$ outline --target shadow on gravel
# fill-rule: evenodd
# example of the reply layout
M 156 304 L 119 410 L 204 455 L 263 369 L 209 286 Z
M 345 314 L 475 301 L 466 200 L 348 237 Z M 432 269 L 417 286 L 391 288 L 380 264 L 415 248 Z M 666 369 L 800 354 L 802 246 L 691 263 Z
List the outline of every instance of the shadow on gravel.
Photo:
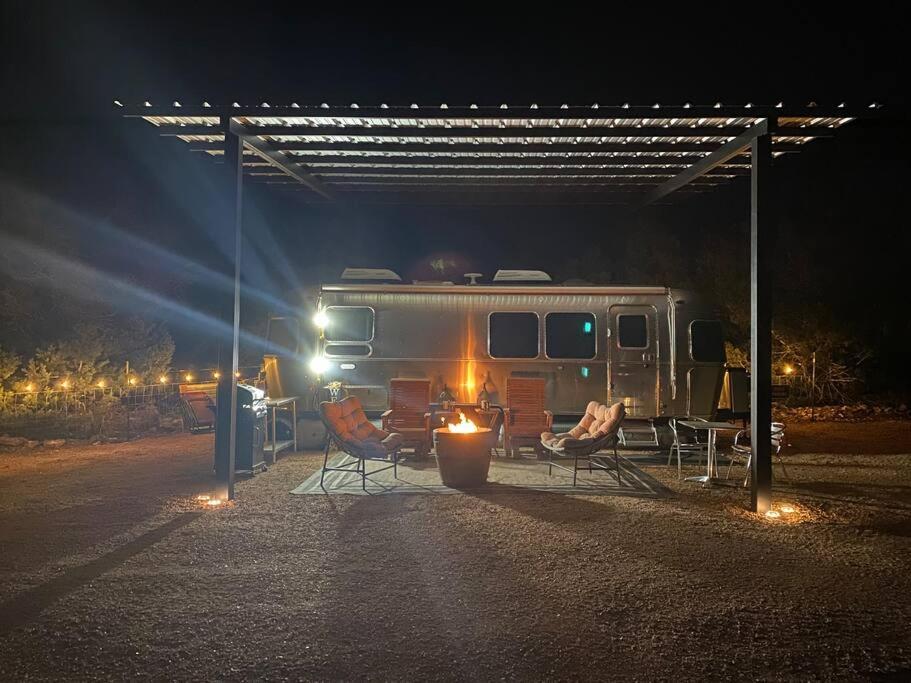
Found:
M 182 513 L 169 522 L 147 532 L 126 544 L 86 564 L 70 568 L 61 575 L 45 583 L 28 590 L 9 601 L 0 604 L 0 635 L 4 635 L 10 631 L 31 621 L 37 617 L 46 609 L 57 601 L 148 548 L 199 517 L 201 512 Z

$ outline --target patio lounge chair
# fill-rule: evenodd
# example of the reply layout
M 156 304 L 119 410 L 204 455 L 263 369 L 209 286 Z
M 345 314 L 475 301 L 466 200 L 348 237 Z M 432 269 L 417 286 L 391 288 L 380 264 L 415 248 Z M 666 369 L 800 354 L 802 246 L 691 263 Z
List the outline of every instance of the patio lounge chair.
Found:
M 181 394 L 180 401 L 181 409 L 185 425 L 191 433 L 200 433 L 214 430 L 216 421 L 216 404 L 205 391 L 189 391 Z
M 743 485 L 745 488 L 748 484 L 751 476 L 752 449 L 750 444 L 742 441 L 749 439 L 749 430 L 741 430 L 735 435 L 730 462 L 726 478 L 729 477 L 735 461 L 741 458 L 745 459 L 746 474 Z M 772 422 L 771 427 L 771 441 L 773 458 L 777 457 L 785 479 L 789 479 L 780 451 L 785 444 L 785 427 L 784 423 Z
M 519 448 L 526 446 L 533 446 L 538 457 L 543 457 L 544 453 L 540 440 L 541 433 L 550 431 L 554 415 L 545 408 L 545 380 L 541 378 L 509 377 L 506 382 L 506 407 L 504 411 L 504 448 L 507 456 L 519 457 Z
M 429 451 L 432 444 L 432 437 L 429 423 L 431 386 L 430 379 L 402 379 L 390 379 L 389 400 L 389 409 L 382 414 L 382 429 L 387 432 L 402 434 L 404 448 L 413 448 L 416 457 L 424 457 Z
M 673 436 L 673 442 L 670 448 L 667 465 L 670 466 L 675 450 L 677 454 L 678 478 L 682 478 L 682 466 L 681 461 L 682 453 L 690 454 L 695 453 L 699 454 L 701 463 L 701 456 L 707 453 L 707 444 L 700 441 L 698 431 L 677 424 L 678 420 L 687 421 L 697 421 L 706 422 L 703 418 L 688 417 L 682 418 L 672 418 L 667 421 Z
M 368 420 L 357 397 L 351 396 L 339 402 L 322 402 L 319 407 L 320 416 L 328 432 L 320 481 L 322 488 L 325 473 L 334 471 L 359 473 L 362 480 L 362 489 L 366 491 L 366 480 L 369 476 L 392 468 L 394 477 L 397 478 L 397 466 L 400 448 L 405 438 L 400 434 L 391 434 L 376 427 Z M 328 468 L 328 455 L 333 441 L 342 452 L 354 459 L 345 461 L 338 467 Z M 374 470 L 368 474 L 366 468 L 366 460 L 389 462 L 391 459 L 391 464 Z
M 621 484 L 621 474 L 617 449 L 619 438 L 618 434 L 625 415 L 625 406 L 619 402 L 609 407 L 596 401 L 592 401 L 587 405 L 585 414 L 577 426 L 568 432 L 559 434 L 547 432 L 540 434 L 541 442 L 548 454 L 548 474 L 555 467 L 569 471 L 570 468 L 554 463 L 553 457 L 573 457 L 573 486 L 577 485 L 577 473 L 581 468 L 592 472 L 592 467 L 604 470 L 609 468 L 601 461 L 604 456 L 597 456 L 598 452 L 612 448 L 614 457 L 617 480 Z M 585 459 L 588 463 L 580 468 L 579 459 Z

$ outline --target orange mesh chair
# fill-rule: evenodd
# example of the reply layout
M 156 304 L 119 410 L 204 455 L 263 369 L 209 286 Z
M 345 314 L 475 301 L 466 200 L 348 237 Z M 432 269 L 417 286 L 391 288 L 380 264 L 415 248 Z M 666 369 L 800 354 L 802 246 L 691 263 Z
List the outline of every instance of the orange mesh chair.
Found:
M 320 416 L 328 432 L 320 483 L 322 489 L 326 471 L 354 472 L 362 477 L 362 489 L 366 491 L 366 481 L 367 477 L 366 460 L 387 461 L 391 460 L 391 465 L 373 470 L 370 474 L 375 474 L 392 468 L 396 479 L 397 473 L 398 452 L 404 438 L 399 434 L 391 434 L 376 427 L 368 420 L 357 397 L 351 396 L 339 402 L 324 402 L 319 405 Z M 344 461 L 338 467 L 328 468 L 328 455 L 333 441 L 341 451 L 355 460 Z
M 504 448 L 508 456 L 518 457 L 520 447 L 533 446 L 538 457 L 543 457 L 544 453 L 540 440 L 541 433 L 550 431 L 553 420 L 553 414 L 545 408 L 545 380 L 541 378 L 508 377 L 506 383 L 506 407 L 504 411 Z
M 382 430 L 403 435 L 403 447 L 414 449 L 415 456 L 422 457 L 429 452 L 432 441 L 430 426 L 430 406 L 431 384 L 429 379 L 402 379 L 390 379 L 389 400 L 389 409 L 382 414 Z
M 550 476 L 553 467 L 569 471 L 570 468 L 553 462 L 553 456 L 573 458 L 573 486 L 577 485 L 577 472 L 581 469 L 587 469 L 590 474 L 594 468 L 608 470 L 602 459 L 606 456 L 597 456 L 598 452 L 607 449 L 613 449 L 614 462 L 618 484 L 621 483 L 621 473 L 617 448 L 619 441 L 619 433 L 625 414 L 625 406 L 619 402 L 609 407 L 596 401 L 591 401 L 587 406 L 585 414 L 578 424 L 568 432 L 559 434 L 545 432 L 540 435 L 541 443 L 548 452 L 548 472 Z M 579 458 L 587 459 L 587 466 L 579 467 Z

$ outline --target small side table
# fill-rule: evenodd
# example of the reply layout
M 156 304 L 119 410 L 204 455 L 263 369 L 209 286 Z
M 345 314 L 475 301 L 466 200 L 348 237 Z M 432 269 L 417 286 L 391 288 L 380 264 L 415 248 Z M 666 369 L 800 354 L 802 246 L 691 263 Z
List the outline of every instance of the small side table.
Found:
M 707 471 L 706 475 L 702 475 L 686 477 L 685 481 L 702 483 L 704 487 L 710 486 L 717 477 L 717 459 L 716 448 L 717 432 L 722 431 L 739 431 L 739 427 L 730 423 L 722 422 L 684 421 L 678 421 L 678 424 L 694 430 L 706 431 L 708 433 L 707 454 Z
M 271 426 L 269 430 L 271 438 L 264 446 L 264 453 L 270 456 L 272 465 L 276 462 L 278 453 L 293 447 L 293 451 L 297 451 L 297 402 L 299 397 L 294 396 L 278 398 L 265 398 L 266 410 L 271 412 Z M 276 424 L 277 426 L 276 414 L 278 410 L 290 411 L 292 422 L 292 440 L 277 441 Z

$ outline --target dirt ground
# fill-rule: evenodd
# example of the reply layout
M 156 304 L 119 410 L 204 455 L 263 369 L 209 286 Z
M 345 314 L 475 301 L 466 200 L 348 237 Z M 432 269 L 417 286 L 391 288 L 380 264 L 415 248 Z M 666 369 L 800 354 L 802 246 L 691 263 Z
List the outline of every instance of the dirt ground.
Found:
M 238 484 L 236 502 L 211 510 L 194 498 L 212 492 L 211 436 L 178 435 L 110 445 L 0 454 L 0 680 L 136 678 L 158 680 L 492 679 L 909 680 L 911 670 L 911 421 L 792 425 L 786 457 L 790 482 L 776 482 L 776 506 L 794 509 L 775 520 L 746 513 L 747 492 L 732 486 L 702 487 L 677 481 L 675 467 L 641 465 L 675 493 L 666 499 L 529 493 L 467 493 L 444 496 L 291 496 L 288 492 L 318 468 L 322 458 L 313 452 L 290 455 L 256 478 Z

